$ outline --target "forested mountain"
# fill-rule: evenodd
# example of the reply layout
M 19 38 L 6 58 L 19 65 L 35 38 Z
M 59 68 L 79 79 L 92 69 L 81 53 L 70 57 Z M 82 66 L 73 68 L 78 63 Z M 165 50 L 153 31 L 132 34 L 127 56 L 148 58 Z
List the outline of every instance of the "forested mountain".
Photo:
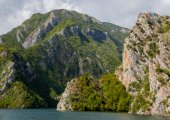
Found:
M 19 26 L 13 29 L 6 34 L 0 36 L 0 108 L 28 108 L 51 107 L 56 107 L 57 102 L 56 98 L 63 92 L 66 86 L 67 82 L 74 78 L 88 73 L 95 78 L 102 76 L 103 74 L 113 72 L 121 62 L 122 56 L 122 51 L 124 38 L 128 35 L 129 31 L 128 29 L 109 23 L 103 23 L 96 19 L 90 16 L 73 11 L 61 9 L 62 10 L 54 10 L 44 14 L 39 13 L 35 14 L 29 19 L 25 21 Z

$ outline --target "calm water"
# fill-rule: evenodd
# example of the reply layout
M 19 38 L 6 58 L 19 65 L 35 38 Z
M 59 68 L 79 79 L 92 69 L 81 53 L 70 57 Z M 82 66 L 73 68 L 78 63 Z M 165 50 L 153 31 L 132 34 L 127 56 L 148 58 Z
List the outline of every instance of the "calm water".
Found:
M 0 120 L 170 120 L 170 117 L 152 116 L 141 116 L 133 115 L 125 113 L 119 113 L 95 112 L 58 112 L 53 109 L 29 109 L 25 110 L 21 109 L 5 110 L 0 109 Z

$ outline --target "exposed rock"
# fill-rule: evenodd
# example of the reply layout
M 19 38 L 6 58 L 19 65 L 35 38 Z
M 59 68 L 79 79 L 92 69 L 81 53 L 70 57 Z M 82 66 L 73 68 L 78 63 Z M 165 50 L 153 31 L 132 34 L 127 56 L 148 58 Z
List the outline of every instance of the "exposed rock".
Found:
M 72 111 L 73 109 L 70 102 L 71 97 L 69 96 L 74 93 L 75 93 L 76 89 L 76 87 L 75 86 L 78 79 L 75 79 L 71 80 L 71 81 L 67 83 L 67 88 L 66 86 L 65 90 L 62 95 L 58 104 L 57 105 L 57 110 L 61 111 L 70 110 Z
M 31 82 L 34 78 L 35 80 L 36 76 L 34 72 L 29 63 L 27 63 L 21 58 L 16 55 L 13 56 L 13 61 L 8 61 L 10 60 L 6 61 L 6 62 L 1 69 L 2 71 L 0 77 L 0 87 L 1 85 L 0 91 L 0 95 L 4 93 L 10 86 L 12 83 L 18 79 L 17 76 L 20 75 L 24 76 L 26 81 Z M 8 54 L 7 51 L 6 54 Z
M 80 70 L 79 68 L 79 74 L 82 75 L 84 74 L 83 65 L 83 61 L 81 57 L 79 57 L 79 66 Z
M 99 24 L 100 24 L 102 23 L 98 20 L 92 17 L 93 18 L 91 18 L 93 22 L 95 22 Z
M 24 60 L 23 58 L 17 55 L 14 55 L 13 58 L 14 64 L 15 62 L 14 67 L 16 70 L 15 70 L 17 74 L 24 76 L 26 81 L 29 82 L 33 82 L 31 81 L 36 79 L 36 75 L 34 70 L 31 66 L 30 63 L 29 63 L 25 61 Z
M 0 53 L 0 57 L 7 57 L 8 56 L 8 52 L 4 51 Z
M 0 39 L 0 44 L 4 43 L 3 42 L 1 36 Z
M 124 28 L 123 28 L 119 31 L 123 33 L 128 33 L 130 31 Z
M 70 27 L 65 29 L 57 33 L 60 37 L 60 34 L 62 36 L 66 36 L 66 37 L 74 35 L 79 35 L 80 31 L 79 26 L 72 26 Z
M 170 31 L 169 30 L 163 33 L 158 32 L 163 28 L 170 19 L 164 16 L 160 16 L 156 13 L 154 17 L 147 17 L 147 14 L 141 13 L 138 18 L 136 24 L 133 29 L 129 36 L 125 40 L 124 48 L 123 53 L 123 61 L 122 65 L 117 69 L 116 73 L 120 81 L 125 85 L 128 92 L 134 95 L 134 99 L 131 105 L 131 112 L 139 114 L 143 114 L 164 115 L 170 115 L 170 103 L 169 99 L 170 93 L 170 56 L 169 58 L 170 52 L 170 42 L 169 35 Z
M 52 12 L 51 12 L 50 16 L 44 24 L 43 24 L 28 36 L 23 44 L 22 44 L 24 48 L 28 48 L 28 47 L 32 46 L 39 41 L 43 40 L 43 39 L 47 33 L 51 30 L 52 30 L 52 28 L 56 25 L 57 25 L 60 20 L 60 18 Z
M 100 42 L 106 39 L 106 34 L 103 32 L 99 30 L 91 29 L 87 29 L 87 35 L 91 36 L 93 39 Z
M 0 90 L 0 94 L 4 93 L 9 87 L 11 83 L 15 81 L 15 76 L 14 76 L 16 71 L 14 69 L 14 63 L 13 62 L 9 62 L 7 66 L 7 69 L 4 70 L 1 75 L 1 84 L 2 86 Z
M 16 38 L 18 42 L 22 42 L 21 41 L 24 37 L 20 29 L 18 30 L 17 31 Z

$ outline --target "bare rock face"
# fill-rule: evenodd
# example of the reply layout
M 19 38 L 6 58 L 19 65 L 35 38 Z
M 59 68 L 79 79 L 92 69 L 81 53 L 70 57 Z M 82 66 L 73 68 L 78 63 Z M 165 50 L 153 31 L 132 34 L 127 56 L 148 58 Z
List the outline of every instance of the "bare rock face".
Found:
M 0 39 L 0 44 L 4 43 L 3 42 L 1 38 Z
M 38 28 L 31 34 L 27 37 L 25 41 L 22 45 L 24 48 L 27 48 L 34 45 L 39 41 L 43 40 L 43 39 L 48 32 L 53 29 L 54 26 L 57 25 L 60 20 L 61 19 L 57 16 L 52 12 L 51 12 L 50 16 L 44 24 L 43 24 Z M 19 38 L 18 40 L 20 40 Z
M 2 51 L 0 54 L 0 58 L 1 56 L 3 58 L 8 56 L 8 53 L 6 51 Z
M 0 85 L 1 85 L 0 94 L 4 93 L 9 87 L 11 83 L 15 81 L 15 76 L 14 76 L 16 71 L 15 71 L 14 67 L 14 63 L 12 62 L 8 62 L 3 66 L 6 66 L 6 69 L 2 71 L 0 78 L 1 78 Z
M 140 114 L 168 115 L 170 115 L 170 31 L 169 29 L 170 17 L 166 16 L 161 16 L 157 14 L 153 16 L 147 16 L 147 14 L 141 13 L 138 18 L 136 24 L 130 34 L 125 40 L 124 48 L 123 53 L 123 62 L 121 66 L 117 69 L 116 74 L 121 82 L 125 85 L 128 92 L 134 96 L 133 101 L 131 105 L 131 111 L 129 112 Z
M 0 55 L 0 57 L 6 58 L 7 59 L 4 63 L 4 64 L 0 66 L 1 70 L 0 71 L 0 98 L 2 94 L 8 90 L 8 89 L 12 83 L 16 81 L 17 80 L 18 80 L 17 76 L 20 75 L 25 76 L 26 79 L 25 80 L 29 82 L 30 82 L 36 78 L 36 76 L 33 69 L 31 68 L 30 64 L 25 62 L 22 58 L 16 55 L 11 56 L 9 52 L 3 51 Z M 8 56 L 10 56 L 14 59 L 12 60 L 8 58 L 8 60 L 7 57 Z
M 74 78 L 76 79 L 72 79 L 69 83 L 68 81 L 67 86 L 60 99 L 59 103 L 57 105 L 57 110 L 60 111 L 70 110 L 73 111 L 73 108 L 72 108 L 70 100 L 71 100 L 71 96 L 74 92 L 75 94 L 75 91 L 77 91 L 75 86 L 78 79 Z

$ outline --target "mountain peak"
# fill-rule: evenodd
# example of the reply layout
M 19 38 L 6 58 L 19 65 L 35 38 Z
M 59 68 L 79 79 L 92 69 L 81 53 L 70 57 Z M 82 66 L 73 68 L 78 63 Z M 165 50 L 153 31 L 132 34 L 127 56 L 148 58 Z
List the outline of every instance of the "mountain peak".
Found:
M 88 73 L 93 76 L 98 77 L 106 73 L 114 71 L 118 64 L 120 64 L 121 58 L 121 52 L 124 38 L 126 37 L 129 32 L 125 29 L 119 26 L 115 26 L 114 24 L 104 24 L 92 17 L 87 15 L 72 11 L 62 9 L 60 10 L 54 10 L 50 12 L 44 14 L 38 13 L 33 15 L 30 19 L 26 20 L 23 24 L 15 28 L 6 34 L 1 36 L 0 43 L 3 42 L 4 49 L 8 48 L 11 53 L 15 55 L 21 56 L 21 59 L 15 59 L 14 64 L 19 66 L 15 68 L 20 72 L 14 74 L 15 78 L 14 77 L 14 82 L 21 82 L 18 86 L 12 82 L 11 84 L 13 93 L 17 93 L 11 97 L 16 98 L 18 93 L 13 89 L 18 88 L 19 90 L 23 82 L 24 83 L 24 87 L 31 86 L 31 90 L 24 90 L 21 92 L 29 92 L 32 90 L 38 98 L 36 101 L 36 97 L 31 98 L 31 101 L 36 104 L 29 103 L 30 100 L 23 99 L 28 97 L 21 96 L 21 99 L 25 102 L 19 103 L 18 107 L 33 107 L 30 105 L 36 105 L 38 108 L 41 105 L 51 107 L 55 107 L 56 101 L 56 96 L 61 94 L 65 87 L 67 82 L 76 77 Z M 6 73 L 2 83 L 0 80 L 0 90 L 2 85 L 8 81 L 7 77 L 8 75 L 8 64 L 8 60 L 0 58 L 0 78 L 3 72 Z M 0 107 L 7 105 L 8 108 L 17 107 L 12 103 L 16 103 L 11 100 L 10 103 L 5 103 L 9 97 L 7 92 L 11 91 L 11 87 L 5 90 L 5 94 L 0 101 Z M 27 80 L 26 78 L 30 78 L 32 76 L 36 76 L 31 80 Z M 25 61 L 22 65 L 20 61 Z M 27 102 L 29 106 L 24 106 Z M 41 100 L 43 104 L 39 104 Z M 0 56 L 4 56 L 4 52 L 3 54 Z M 13 62 L 13 59 L 9 61 Z M 0 45 L 0 50 L 2 49 Z M 31 72 L 29 75 L 29 71 Z
M 162 16 L 156 13 L 149 12 L 147 13 L 140 13 L 137 19 L 136 24 L 133 28 L 135 31 L 135 28 L 139 28 L 141 32 L 145 32 L 146 30 L 146 34 L 151 34 L 155 32 L 157 32 L 162 25 L 168 21 L 169 21 L 169 17 L 167 16 Z

